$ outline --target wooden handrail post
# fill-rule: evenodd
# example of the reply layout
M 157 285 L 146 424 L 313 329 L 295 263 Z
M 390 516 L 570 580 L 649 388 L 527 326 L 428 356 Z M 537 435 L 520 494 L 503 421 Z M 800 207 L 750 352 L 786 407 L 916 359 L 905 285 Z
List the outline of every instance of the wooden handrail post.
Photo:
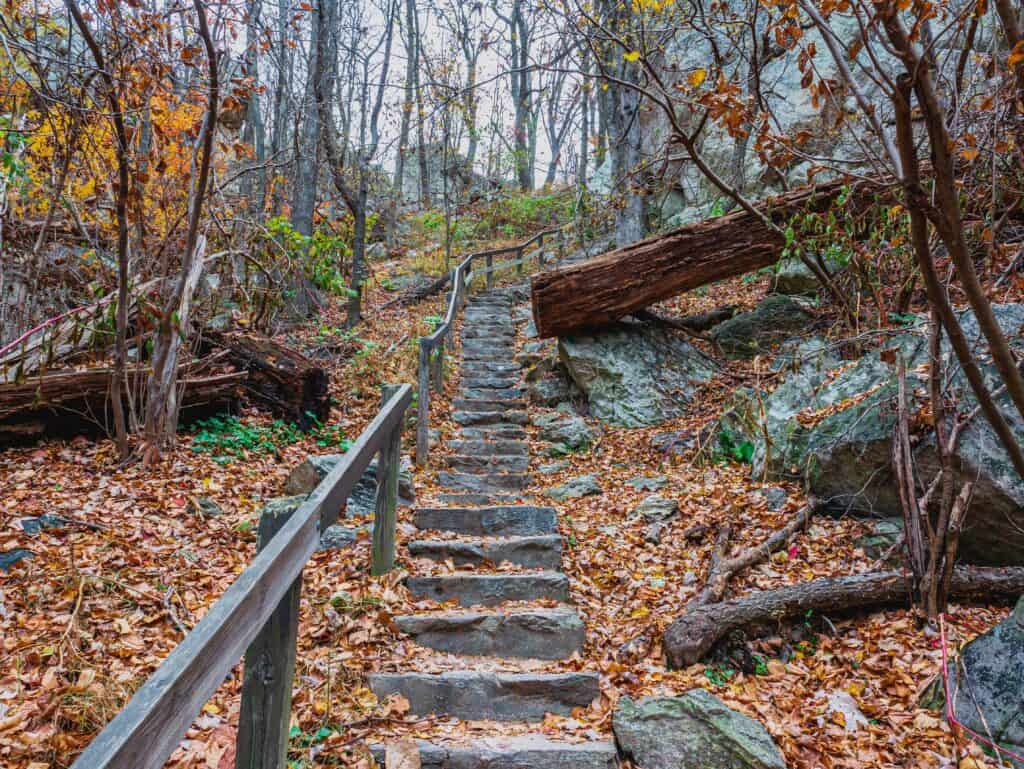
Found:
M 517 274 L 522 275 L 524 267 L 523 263 L 525 254 L 525 249 L 522 247 L 518 247 L 515 252 L 515 256 L 517 263 Z
M 564 229 L 559 231 L 558 245 L 557 258 L 558 264 L 563 260 L 565 253 L 565 233 Z
M 443 363 L 445 351 L 445 346 L 448 334 L 447 333 L 438 340 L 439 344 L 435 350 L 434 355 L 431 361 L 431 376 L 433 389 L 437 392 L 441 392 L 443 388 Z
M 486 287 L 489 291 L 493 286 L 494 279 L 493 274 L 493 255 L 489 253 L 485 256 L 486 266 Z
M 430 389 L 430 360 L 431 348 L 429 340 L 421 337 L 419 345 L 417 393 L 417 408 L 418 412 L 417 427 L 416 464 L 425 468 L 429 449 L 429 411 Z
M 284 769 L 287 765 L 287 757 L 292 691 L 294 676 L 302 578 L 301 572 L 245 653 L 240 718 L 236 741 L 236 769 Z M 278 513 L 265 511 L 260 518 L 258 532 L 258 551 L 263 549 L 291 517 L 297 508 L 293 507 Z
M 400 420 L 392 430 L 385 444 L 379 452 L 376 477 L 377 487 L 372 544 L 371 575 L 378 576 L 386 573 L 394 567 L 395 551 L 396 514 L 401 458 L 401 444 L 402 422 Z M 382 407 L 396 392 L 401 385 L 382 385 Z

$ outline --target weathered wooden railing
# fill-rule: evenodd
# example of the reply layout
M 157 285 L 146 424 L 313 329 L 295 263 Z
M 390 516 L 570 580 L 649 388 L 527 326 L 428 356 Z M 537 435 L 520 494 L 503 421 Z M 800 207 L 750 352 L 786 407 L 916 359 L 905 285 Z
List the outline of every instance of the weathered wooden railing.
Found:
M 71 769 L 157 769 L 163 766 L 203 706 L 245 654 L 241 709 L 235 765 L 237 769 L 285 769 L 286 758 L 299 614 L 299 601 L 303 567 L 318 547 L 321 532 L 335 521 L 352 490 L 375 455 L 379 454 L 377 469 L 378 486 L 373 534 L 372 571 L 379 574 L 393 567 L 395 544 L 395 517 L 403 417 L 412 399 L 412 387 L 408 384 L 384 387 L 382 409 L 333 469 L 299 507 L 282 515 L 265 514 L 259 525 L 258 555 L 141 687 L 126 706 L 80 755 Z
M 465 303 L 470 285 L 474 278 L 482 273 L 487 288 L 493 288 L 496 273 L 515 267 L 518 274 L 522 274 L 526 265 L 534 261 L 542 269 L 545 265 L 544 240 L 553 238 L 557 240 L 556 262 L 564 258 L 568 228 L 563 227 L 543 231 L 517 245 L 472 253 L 465 257 L 454 269 L 448 306 L 445 316 L 435 330 L 428 336 L 419 338 L 417 401 L 418 416 L 417 427 L 416 462 L 420 466 L 425 466 L 429 450 L 429 412 L 431 387 L 438 392 L 443 386 L 443 371 L 445 346 L 451 347 L 454 322 Z M 495 262 L 495 257 L 512 254 L 513 258 Z M 474 261 L 484 260 L 484 268 L 474 269 Z

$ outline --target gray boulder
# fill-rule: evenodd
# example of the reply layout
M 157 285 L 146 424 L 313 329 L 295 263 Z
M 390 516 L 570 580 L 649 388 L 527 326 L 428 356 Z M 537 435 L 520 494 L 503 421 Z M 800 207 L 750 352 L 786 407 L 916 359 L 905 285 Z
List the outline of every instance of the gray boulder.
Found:
M 806 266 L 802 260 L 797 257 L 789 257 L 779 261 L 776 266 L 773 287 L 776 293 L 790 295 L 806 295 L 816 293 L 822 286 L 810 268 Z M 836 256 L 830 256 L 823 259 L 826 268 L 830 274 L 834 274 L 844 266 Z
M 340 453 L 324 455 L 311 455 L 303 462 L 292 470 L 285 482 L 284 490 L 287 495 L 309 495 L 343 457 Z M 377 487 L 376 474 L 378 459 L 374 458 L 368 466 L 354 488 L 347 502 L 346 513 L 347 517 L 371 515 L 374 511 Z M 409 506 L 415 504 L 415 491 L 412 478 L 412 464 L 408 457 L 403 457 L 399 474 L 398 505 Z
M 676 697 L 648 697 L 636 702 L 627 697 L 621 698 L 613 717 L 613 731 L 621 753 L 641 769 L 786 769 L 784 758 L 767 731 L 760 723 L 730 708 L 704 689 L 694 689 Z
M 623 322 L 612 328 L 589 335 L 564 337 L 559 340 L 559 355 L 571 378 L 588 398 L 591 414 L 610 424 L 626 427 L 654 425 L 681 416 L 700 385 L 713 376 L 712 366 L 693 346 L 662 328 L 641 323 Z
M 547 490 L 544 495 L 557 501 L 564 501 L 568 499 L 581 498 L 585 496 L 596 495 L 604 493 L 595 475 L 590 474 L 571 479 L 565 483 Z
M 883 517 L 898 517 L 902 514 L 891 470 L 891 443 L 897 388 L 896 354 L 905 357 L 913 389 L 922 390 L 913 372 L 928 361 L 926 331 L 923 321 L 905 332 L 886 339 L 881 349 L 865 353 L 853 364 L 830 377 L 828 372 L 839 365 L 826 354 L 794 356 L 784 382 L 768 395 L 740 389 L 719 423 L 719 431 L 729 435 L 733 443 L 746 440 L 753 444 L 752 477 L 802 479 L 809 490 L 835 512 L 857 512 Z M 969 479 L 976 483 L 960 541 L 960 553 L 967 562 L 986 565 L 1024 565 L 1024 486 L 987 421 L 979 415 L 961 432 L 957 483 Z M 995 305 L 996 318 L 1018 352 L 1024 353 L 1021 334 L 1024 329 L 1024 305 Z M 952 353 L 944 348 L 951 390 L 962 414 L 971 410 L 976 402 Z M 929 431 L 915 449 L 915 460 L 922 482 L 928 485 L 939 469 L 933 436 Z M 1024 441 L 1024 423 L 1005 393 L 996 400 L 1013 431 Z M 973 349 L 986 348 L 972 313 L 964 312 L 959 318 Z M 993 365 L 981 363 L 988 382 L 998 382 Z M 924 401 L 915 394 L 908 408 L 914 412 Z
M 987 632 L 967 644 L 960 655 L 959 664 L 951 664 L 949 671 L 951 688 L 955 691 L 954 712 L 958 720 L 970 729 L 985 735 L 991 734 L 997 743 L 1016 754 L 1024 754 L 1024 699 L 1021 694 L 1024 689 L 1024 614 L 1024 598 L 1022 598 L 1011 615 Z M 1014 767 L 1022 769 L 1024 762 L 1013 760 Z
M 751 357 L 776 345 L 799 333 L 806 331 L 813 317 L 800 303 L 786 295 L 771 295 L 753 310 L 738 314 L 716 326 L 712 332 L 712 337 L 728 356 L 738 358 Z
M 679 505 L 677 501 L 657 495 L 649 495 L 631 511 L 632 515 L 642 516 L 646 520 L 650 522 L 665 521 L 675 516 L 679 511 Z
M 537 414 L 532 417 L 532 423 L 540 428 L 540 435 L 543 440 L 564 446 L 568 451 L 584 451 L 589 448 L 595 438 L 594 432 L 582 417 L 560 411 Z

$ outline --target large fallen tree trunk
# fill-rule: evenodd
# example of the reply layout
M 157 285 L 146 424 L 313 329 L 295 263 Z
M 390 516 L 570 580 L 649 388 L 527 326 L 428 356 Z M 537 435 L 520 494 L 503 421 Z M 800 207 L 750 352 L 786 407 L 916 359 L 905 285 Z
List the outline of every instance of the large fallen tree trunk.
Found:
M 92 435 L 110 432 L 112 421 L 110 394 L 113 368 L 104 368 L 50 372 L 16 384 L 0 384 L 0 444 L 50 437 L 66 437 L 84 434 Z M 237 403 L 247 374 L 243 371 L 199 376 L 202 360 L 180 372 L 178 383 L 181 412 L 187 420 L 233 407 Z M 129 369 L 126 376 L 130 381 L 144 382 L 148 369 Z M 129 404 L 138 414 L 141 410 L 141 401 Z
M 533 315 L 540 338 L 558 336 L 610 323 L 656 303 L 706 284 L 775 264 L 785 245 L 783 237 L 759 218 L 742 210 L 684 227 L 666 234 L 644 239 L 598 257 L 535 275 L 532 281 Z M 783 227 L 796 213 L 822 211 L 834 203 L 848 184 L 841 180 L 799 189 L 773 198 L 758 206 L 772 221 Z M 853 211 L 872 200 L 887 187 L 880 182 L 867 180 L 851 184 L 847 204 Z
M 722 602 L 697 605 L 671 624 L 664 633 L 663 646 L 670 667 L 679 668 L 696 663 L 720 640 L 733 630 L 746 626 L 775 623 L 783 619 L 802 615 L 811 610 L 819 612 L 837 612 L 909 603 L 912 575 L 898 571 L 885 571 L 835 578 L 823 578 L 773 590 L 759 591 L 743 597 Z M 959 600 L 991 600 L 1016 598 L 1024 592 L 1024 568 L 1018 567 L 1006 569 L 955 567 L 950 588 L 950 597 Z
M 204 337 L 204 348 L 220 348 L 227 352 L 228 360 L 237 368 L 246 372 L 245 388 L 250 398 L 280 417 L 296 423 L 304 431 L 328 418 L 330 409 L 329 380 L 324 368 L 296 350 L 284 346 L 270 339 L 250 334 L 208 333 Z

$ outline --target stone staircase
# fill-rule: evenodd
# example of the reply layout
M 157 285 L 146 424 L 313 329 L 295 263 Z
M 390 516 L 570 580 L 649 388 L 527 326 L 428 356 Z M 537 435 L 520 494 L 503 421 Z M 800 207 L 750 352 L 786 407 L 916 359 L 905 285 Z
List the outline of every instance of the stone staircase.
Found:
M 379 699 L 397 693 L 409 700 L 411 713 L 478 721 L 514 722 L 518 726 L 542 721 L 547 713 L 568 717 L 575 708 L 586 707 L 600 695 L 597 673 L 552 669 L 584 647 L 585 626 L 570 603 L 569 580 L 561 570 L 562 541 L 554 508 L 521 503 L 530 484 L 526 402 L 518 365 L 514 361 L 516 332 L 512 317 L 513 291 L 497 290 L 471 298 L 465 313 L 460 397 L 453 402 L 453 418 L 460 426 L 460 438 L 448 444 L 454 452 L 438 480 L 448 491 L 439 496 L 443 506 L 417 508 L 413 523 L 425 534 L 408 545 L 412 557 L 454 562 L 457 571 L 439 576 L 411 576 L 406 585 L 416 599 L 452 603 L 442 612 L 396 617 L 396 626 L 418 644 L 441 653 L 466 657 L 466 669 L 433 674 L 409 671 L 372 674 L 368 683 Z M 619 765 L 612 742 L 573 743 L 531 733 L 481 738 L 471 744 L 419 744 L 424 769 L 538 769 L 547 768 L 606 769 Z M 500 671 L 473 662 L 480 657 L 498 658 Z M 543 672 L 536 672 L 534 661 L 549 661 Z M 383 746 L 373 750 L 382 761 Z

